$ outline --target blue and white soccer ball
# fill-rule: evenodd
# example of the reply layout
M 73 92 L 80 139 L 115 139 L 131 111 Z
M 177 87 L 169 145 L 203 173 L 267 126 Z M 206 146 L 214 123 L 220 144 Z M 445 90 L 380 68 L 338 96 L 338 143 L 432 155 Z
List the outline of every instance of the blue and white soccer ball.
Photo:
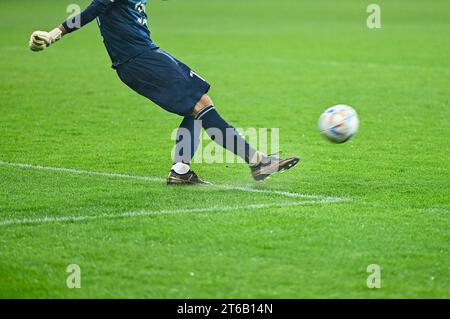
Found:
M 332 142 L 337 143 L 342 143 L 346 142 L 352 138 L 357 131 L 359 127 L 359 121 L 358 116 L 356 112 L 352 107 L 345 105 L 337 105 L 327 109 L 321 116 L 319 120 L 319 128 L 322 135 Z

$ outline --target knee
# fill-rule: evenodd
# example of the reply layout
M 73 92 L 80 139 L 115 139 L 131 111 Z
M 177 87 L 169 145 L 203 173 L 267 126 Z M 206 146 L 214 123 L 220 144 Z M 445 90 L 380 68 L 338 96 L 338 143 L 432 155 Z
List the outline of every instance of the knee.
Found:
M 213 103 L 212 99 L 209 96 L 205 94 L 201 98 L 197 103 L 195 107 L 194 106 L 193 115 L 195 116 L 205 108 L 214 104 Z

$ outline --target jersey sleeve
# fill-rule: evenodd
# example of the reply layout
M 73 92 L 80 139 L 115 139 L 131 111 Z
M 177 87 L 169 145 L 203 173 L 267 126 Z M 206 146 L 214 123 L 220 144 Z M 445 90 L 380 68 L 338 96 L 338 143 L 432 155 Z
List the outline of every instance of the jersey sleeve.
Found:
M 115 0 L 93 0 L 91 4 L 84 10 L 79 14 L 73 17 L 66 20 L 62 24 L 67 33 L 70 33 L 79 29 L 92 21 L 114 4 Z

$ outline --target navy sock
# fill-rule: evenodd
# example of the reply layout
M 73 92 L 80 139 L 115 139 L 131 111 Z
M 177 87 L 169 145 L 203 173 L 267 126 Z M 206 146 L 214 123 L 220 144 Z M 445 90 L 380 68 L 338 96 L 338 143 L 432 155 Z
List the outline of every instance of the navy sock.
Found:
M 257 151 L 251 146 L 248 143 L 233 126 L 226 122 L 218 113 L 213 105 L 205 108 L 196 115 L 196 119 L 201 121 L 203 127 L 211 138 L 213 140 L 220 145 L 243 159 L 249 166 L 257 153 Z
M 188 165 L 194 156 L 197 149 L 199 145 L 200 139 L 201 127 L 202 127 L 200 122 L 191 117 L 185 117 L 181 123 L 178 129 L 176 139 L 176 147 L 173 162 L 178 163 L 182 162 Z

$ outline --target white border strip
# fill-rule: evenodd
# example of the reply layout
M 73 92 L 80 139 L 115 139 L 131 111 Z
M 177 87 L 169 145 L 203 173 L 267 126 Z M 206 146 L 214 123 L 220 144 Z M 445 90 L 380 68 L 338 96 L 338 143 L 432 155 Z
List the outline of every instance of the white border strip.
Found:
M 53 171 L 63 172 L 72 174 L 96 176 L 127 179 L 159 183 L 166 183 L 165 179 L 159 177 L 147 176 L 136 176 L 127 174 L 102 172 L 60 167 L 56 167 L 18 163 L 13 163 L 2 161 L 0 159 L 0 165 L 14 167 L 29 169 Z M 349 200 L 352 198 L 344 197 L 336 197 L 320 195 L 306 194 L 291 192 L 272 190 L 266 190 L 254 188 L 250 186 L 227 185 L 221 184 L 215 184 L 217 185 L 204 186 L 218 189 L 242 191 L 246 192 L 277 195 L 293 198 L 303 198 L 325 200 Z
M 60 167 L 56 167 L 37 165 L 30 164 L 16 163 L 5 162 L 0 160 L 0 165 L 29 169 L 41 170 L 56 171 L 74 174 L 95 176 L 112 177 L 118 178 L 138 180 L 154 182 L 162 182 L 166 180 L 158 177 L 150 177 L 127 175 L 129 174 L 113 173 L 99 172 L 87 170 L 76 169 Z
M 320 200 L 314 200 L 266 204 L 257 204 L 238 206 L 218 206 L 206 208 L 186 209 L 164 210 L 148 210 L 132 211 L 115 214 L 89 215 L 75 216 L 67 216 L 55 217 L 49 216 L 37 218 L 33 218 L 15 219 L 0 221 L 0 227 L 11 225 L 30 224 L 40 224 L 60 222 L 80 222 L 104 219 L 110 220 L 124 218 L 131 218 L 160 215 L 167 215 L 189 213 L 223 212 L 237 211 L 242 210 L 254 210 L 275 207 L 292 207 L 306 205 L 327 204 L 345 201 L 345 199 L 324 199 Z

